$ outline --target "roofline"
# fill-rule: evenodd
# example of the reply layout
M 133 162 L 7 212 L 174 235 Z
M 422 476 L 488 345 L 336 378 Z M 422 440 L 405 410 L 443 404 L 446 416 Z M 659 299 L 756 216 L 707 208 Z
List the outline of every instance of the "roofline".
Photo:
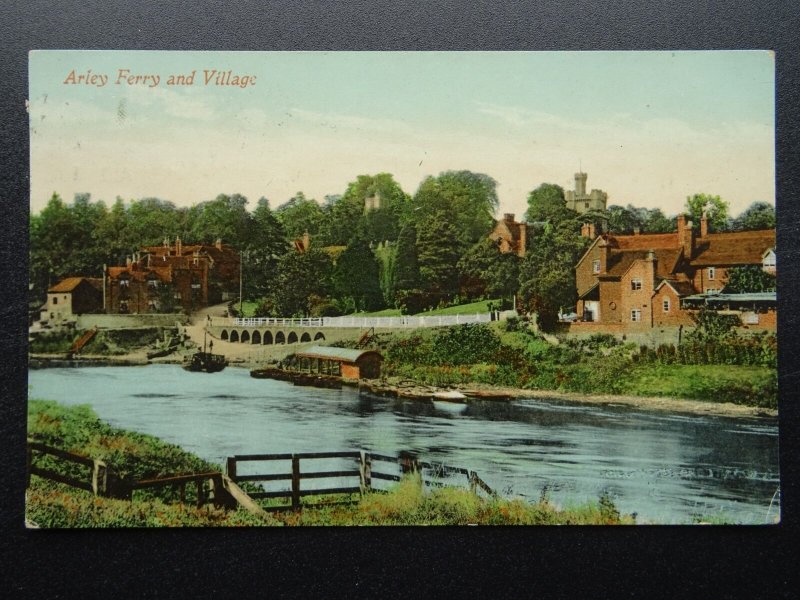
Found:
M 594 241 L 590 245 L 585 252 L 581 257 L 575 264 L 576 269 L 583 261 L 592 249 L 602 238 L 602 234 L 596 237 Z

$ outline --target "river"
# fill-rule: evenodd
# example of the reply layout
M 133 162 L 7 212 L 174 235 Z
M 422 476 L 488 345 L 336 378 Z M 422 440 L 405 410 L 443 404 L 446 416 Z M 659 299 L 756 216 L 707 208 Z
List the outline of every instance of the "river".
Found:
M 505 495 L 538 500 L 545 488 L 550 500 L 565 507 L 608 494 L 623 513 L 637 513 L 637 522 L 690 523 L 700 518 L 745 523 L 774 522 L 779 513 L 778 420 L 688 415 L 648 411 L 625 406 L 576 404 L 554 399 L 473 402 L 462 413 L 439 409 L 431 403 L 368 398 L 351 389 L 330 390 L 293 386 L 284 382 L 251 378 L 245 369 L 229 368 L 218 374 L 189 373 L 174 365 L 150 365 L 139 367 L 91 367 L 42 369 L 29 371 L 29 397 L 55 400 L 67 405 L 90 404 L 100 418 L 117 427 L 151 434 L 219 464 L 233 454 L 303 452 L 361 449 L 395 455 L 404 450 L 417 453 L 422 460 L 475 470 L 492 488 Z

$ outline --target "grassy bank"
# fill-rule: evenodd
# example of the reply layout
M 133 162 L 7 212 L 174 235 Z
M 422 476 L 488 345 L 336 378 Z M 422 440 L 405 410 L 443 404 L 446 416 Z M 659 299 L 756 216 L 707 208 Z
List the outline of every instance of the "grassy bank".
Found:
M 26 517 L 29 522 L 44 528 L 111 527 L 357 525 L 448 525 L 633 524 L 633 517 L 620 515 L 609 498 L 601 498 L 598 502 L 562 509 L 551 504 L 545 496 L 535 503 L 511 499 L 482 499 L 466 489 L 443 488 L 428 492 L 415 477 L 406 478 L 387 493 L 376 492 L 355 497 L 355 503 L 347 506 L 333 506 L 256 516 L 241 510 L 227 512 L 209 506 L 198 509 L 191 505 L 193 498 L 187 493 L 186 505 L 180 504 L 177 490 L 166 488 L 136 491 L 132 501 L 95 497 L 89 493 L 33 475 L 27 492 Z M 151 436 L 114 428 L 100 421 L 88 406 L 65 407 L 50 401 L 30 400 L 28 412 L 28 437 L 83 456 L 103 459 L 114 472 L 137 479 L 204 471 L 219 471 L 220 467 Z M 49 457 L 36 460 L 36 464 L 68 476 L 81 477 L 66 463 Z M 308 497 L 309 504 L 321 500 Z
M 154 347 L 156 344 L 163 343 L 165 336 L 175 336 L 178 332 L 177 328 L 171 327 L 142 327 L 136 328 L 99 330 L 93 338 L 82 348 L 82 353 L 112 356 L 119 356 Z M 72 345 L 85 331 L 65 331 L 63 332 L 51 332 L 41 333 L 33 337 L 29 345 L 29 352 L 34 353 L 65 353 L 69 351 Z
M 475 325 L 378 335 L 375 347 L 385 355 L 384 371 L 386 375 L 410 379 L 419 383 L 442 387 L 481 384 L 537 390 L 599 394 L 656 396 L 731 403 L 770 409 L 777 408 L 777 374 L 774 342 L 769 339 L 738 340 L 723 346 L 686 346 L 654 349 L 618 342 L 610 336 L 600 335 L 581 340 L 563 340 L 556 346 L 516 323 Z

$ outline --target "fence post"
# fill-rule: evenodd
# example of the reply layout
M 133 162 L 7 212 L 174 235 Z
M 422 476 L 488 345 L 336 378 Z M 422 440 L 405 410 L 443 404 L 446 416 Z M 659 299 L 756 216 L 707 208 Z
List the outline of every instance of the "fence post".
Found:
M 204 485 L 203 486 L 204 481 L 201 477 L 195 480 L 197 489 L 197 507 L 201 508 L 205 502 L 206 498 L 205 492 Z
M 300 458 L 293 454 L 292 457 L 292 485 L 291 494 L 292 492 L 291 501 L 293 510 L 299 510 L 300 506 Z
M 93 464 L 92 479 L 91 483 L 93 494 L 96 496 L 108 496 L 108 474 L 107 465 L 102 460 L 94 459 Z
M 235 481 L 237 477 L 237 463 L 235 457 L 227 457 L 226 462 L 226 473 L 230 479 Z
M 363 495 L 371 489 L 371 458 L 370 454 L 362 450 L 360 453 L 359 468 L 361 494 Z
M 474 471 L 470 471 L 468 476 L 469 480 L 469 484 L 470 490 L 473 494 L 477 494 L 477 487 L 476 474 Z

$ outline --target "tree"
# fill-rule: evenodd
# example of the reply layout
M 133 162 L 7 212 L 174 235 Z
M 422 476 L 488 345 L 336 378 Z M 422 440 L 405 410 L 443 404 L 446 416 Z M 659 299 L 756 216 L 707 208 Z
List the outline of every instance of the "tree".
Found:
M 420 278 L 417 251 L 417 239 L 416 228 L 413 223 L 408 223 L 402 228 L 398 237 L 397 245 L 395 255 L 394 267 L 392 275 L 392 287 L 395 292 L 417 289 L 420 283 Z
M 457 265 L 463 251 L 455 225 L 447 217 L 443 211 L 435 213 L 430 221 L 419 225 L 416 245 L 421 287 L 437 301 L 447 301 L 457 294 L 458 290 L 459 274 Z
M 240 250 L 245 247 L 250 236 L 251 218 L 246 208 L 248 201 L 245 197 L 239 194 L 228 195 L 220 193 L 214 200 L 196 205 L 196 216 L 192 225 L 191 239 L 200 242 L 211 243 L 220 238 Z
M 696 229 L 700 226 L 700 221 L 704 213 L 707 217 L 710 231 L 724 231 L 727 227 L 729 204 L 717 195 L 701 194 L 696 194 L 687 198 L 685 208 Z
M 526 222 L 542 221 L 557 224 L 564 220 L 572 219 L 578 214 L 574 211 L 567 208 L 563 188 L 555 184 L 543 183 L 528 194 L 528 208 L 525 215 Z
M 633 232 L 635 228 L 641 227 L 641 222 L 635 208 L 632 206 L 624 207 L 616 205 L 611 205 L 607 207 L 606 215 L 607 213 L 608 230 L 613 233 L 618 234 L 629 234 Z
M 313 247 L 307 251 L 302 253 L 291 250 L 280 258 L 278 266 L 278 274 L 276 284 L 272 294 L 272 302 L 279 316 L 287 317 L 300 316 L 305 316 L 309 314 L 314 297 L 321 298 L 329 295 L 331 287 L 332 262 L 329 255 L 321 249 Z
M 143 199 L 131 201 L 128 210 L 128 223 L 129 239 L 134 243 L 136 247 L 160 245 L 165 238 L 174 241 L 177 236 L 181 236 L 185 239 L 191 238 L 191 230 L 186 228 L 186 217 L 176 209 L 173 203 L 156 198 L 143 198 Z
M 342 253 L 338 259 L 333 272 L 334 289 L 338 298 L 348 301 L 356 311 L 363 310 L 376 310 L 382 306 L 382 296 L 379 278 L 379 265 L 365 238 L 359 236 L 353 239 L 350 244 Z
M 590 242 L 579 234 L 579 220 L 564 221 L 557 226 L 548 226 L 543 233 L 530 248 L 520 267 L 520 296 L 531 311 L 536 312 L 539 327 L 545 330 L 552 329 L 557 321 L 557 316 L 560 308 L 574 306 L 577 299 L 574 266 Z
M 726 293 L 751 293 L 776 291 L 776 279 L 775 275 L 764 271 L 760 265 L 745 265 L 731 268 L 727 272 L 727 279 L 724 291 Z
M 367 241 L 375 243 L 396 240 L 399 232 L 401 217 L 410 198 L 394 180 L 392 174 L 380 173 L 376 175 L 359 175 L 355 181 L 350 183 L 347 189 L 340 199 L 330 203 L 331 210 L 327 233 L 328 242 L 333 245 L 346 245 L 353 236 L 356 228 L 363 225 Z M 375 197 L 379 206 L 367 210 L 364 200 Z
M 298 192 L 295 196 L 275 210 L 275 215 L 281 223 L 289 239 L 300 239 L 306 231 L 312 236 L 318 236 L 326 227 L 327 215 L 315 200 L 306 198 L 303 192 Z
M 268 200 L 262 197 L 258 202 L 258 206 L 252 215 L 250 235 L 245 245 L 243 256 L 243 293 L 246 299 L 262 299 L 271 294 L 277 280 L 279 259 L 286 253 L 288 245 L 282 225 L 270 208 Z
M 453 232 L 456 239 L 464 248 L 474 243 L 490 232 L 494 221 L 493 216 L 499 205 L 496 190 L 496 181 L 487 175 L 468 171 L 446 171 L 435 177 L 427 177 L 422 183 L 405 213 L 405 219 L 420 224 L 430 223 L 433 219 L 447 218 L 453 225 Z
M 646 215 L 641 224 L 641 229 L 643 233 L 668 233 L 676 230 L 676 223 L 675 219 L 666 217 L 659 207 L 654 209 L 646 209 Z
M 733 221 L 733 229 L 737 231 L 748 230 L 771 229 L 776 228 L 776 218 L 774 206 L 766 202 L 754 202 Z
M 486 294 L 491 297 L 511 297 L 516 291 L 519 284 L 519 257 L 513 253 L 501 253 L 497 242 L 487 237 L 471 247 L 458 262 L 458 269 L 462 276 L 462 280 L 466 280 L 466 288 L 471 291 L 470 296 L 475 297 Z
M 718 342 L 725 339 L 737 337 L 736 327 L 741 324 L 738 316 L 733 314 L 722 314 L 712 309 L 703 306 L 697 313 L 690 315 L 696 325 L 695 329 L 689 332 L 686 337 L 687 341 L 703 343 Z

